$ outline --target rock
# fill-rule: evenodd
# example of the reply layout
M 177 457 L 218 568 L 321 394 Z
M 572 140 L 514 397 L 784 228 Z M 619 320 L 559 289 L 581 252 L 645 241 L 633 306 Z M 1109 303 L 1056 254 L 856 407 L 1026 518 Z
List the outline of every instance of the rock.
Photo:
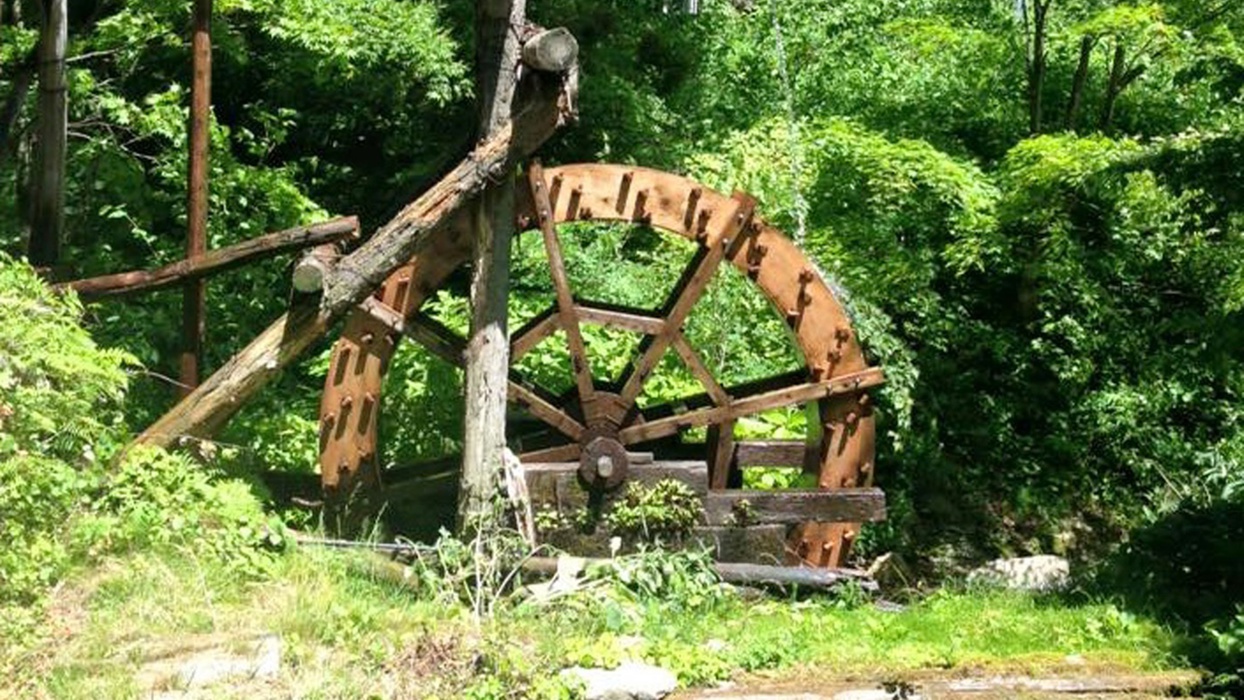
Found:
M 186 660 L 177 671 L 178 687 L 187 688 L 203 687 L 227 680 L 240 679 L 273 678 L 280 670 L 281 644 L 279 638 L 274 635 L 267 635 L 257 639 L 252 652 L 247 656 L 229 652 L 222 649 L 214 649 L 196 655 Z
M 969 584 L 995 586 L 1009 589 L 1039 592 L 1047 592 L 1061 590 L 1067 587 L 1070 581 L 1069 564 L 1065 558 L 1051 555 L 1039 555 L 1035 556 L 995 560 L 970 572 L 967 579 Z
M 883 591 L 894 591 L 912 587 L 913 577 L 909 567 L 900 555 L 890 552 L 877 557 L 866 570 L 867 575 L 878 583 Z
M 613 669 L 607 669 L 572 667 L 562 671 L 562 677 L 577 679 L 585 686 L 585 700 L 659 700 L 672 692 L 677 686 L 677 678 L 668 670 L 647 664 L 635 663 L 624 663 Z

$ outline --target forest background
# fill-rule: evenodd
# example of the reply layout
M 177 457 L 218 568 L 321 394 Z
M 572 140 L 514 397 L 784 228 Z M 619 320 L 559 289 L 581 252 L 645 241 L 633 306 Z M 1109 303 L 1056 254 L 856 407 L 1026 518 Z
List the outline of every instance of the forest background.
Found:
M 687 174 L 720 189 L 750 191 L 765 215 L 797 239 L 843 292 L 872 360 L 885 368 L 876 481 L 888 493 L 889 521 L 866 532 L 860 555 L 899 550 L 943 573 L 992 556 L 1052 552 L 1100 562 L 1124 541 L 1156 543 L 1149 566 L 1154 591 L 1177 585 L 1238 582 L 1244 491 L 1244 7 L 1229 0 L 1125 3 L 1091 0 L 767 0 L 703 1 L 695 15 L 667 3 L 546 0 L 528 7 L 535 22 L 568 26 L 582 45 L 580 121 L 544 148 L 545 162 L 622 161 Z M 357 214 L 368 231 L 435 179 L 472 144 L 472 4 L 386 0 L 220 0 L 216 2 L 210 217 L 211 248 L 334 214 Z M 69 136 L 65 245 L 57 275 L 75 278 L 172 262 L 182 257 L 185 221 L 188 2 L 167 0 L 86 0 L 70 3 Z M 127 387 L 116 413 L 55 427 L 18 425 L 0 444 L 0 461 L 38 449 L 71 463 L 108 451 L 169 407 L 179 339 L 180 295 L 157 294 L 87 307 L 84 321 L 98 344 L 126 352 Z M 297 366 L 230 423 L 211 459 L 228 472 L 313 469 L 316 462 L 316 410 L 327 362 L 326 345 L 315 360 Z M 35 90 L 16 89 L 34 70 L 38 4 L 0 2 L 0 249 L 19 258 L 28 233 Z M 403 464 L 456 451 L 461 441 L 460 375 L 418 349 L 403 348 L 385 390 L 385 462 Z M 209 283 L 206 366 L 215 368 L 288 304 L 287 262 L 274 261 L 224 274 Z M 623 233 L 574 239 L 570 272 L 589 292 L 643 303 L 654 281 L 681 267 L 667 247 Z M 717 370 L 741 380 L 783 361 L 768 310 L 726 284 L 701 327 Z M 517 254 L 515 314 L 539 309 L 538 259 Z M 433 312 L 464 325 L 465 277 L 438 297 Z M 802 413 L 771 416 L 747 428 L 757 435 L 801 435 Z M 564 361 L 552 350 L 529 359 L 537 371 Z

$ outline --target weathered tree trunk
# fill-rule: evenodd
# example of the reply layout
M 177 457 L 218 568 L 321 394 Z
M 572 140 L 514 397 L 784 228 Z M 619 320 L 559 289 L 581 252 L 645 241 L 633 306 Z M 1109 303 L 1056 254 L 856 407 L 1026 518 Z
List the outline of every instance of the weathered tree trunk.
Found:
M 412 257 L 445 222 L 483 189 L 507 175 L 514 165 L 541 145 L 567 119 L 567 99 L 559 79 L 556 83 L 547 76 L 533 75 L 521 85 L 514 121 L 477 147 L 447 175 L 378 230 L 365 244 L 338 262 L 317 305 L 309 299 L 282 316 L 192 392 L 135 439 L 134 444 L 174 446 L 182 440 L 209 436 L 227 421 L 248 400 L 322 335 L 343 315 L 371 294 L 388 275 Z
M 1046 46 L 1048 10 L 1053 0 L 1034 0 L 1032 10 L 1033 18 L 1031 39 L 1032 43 L 1031 54 L 1028 65 L 1028 93 L 1030 133 L 1034 134 L 1041 133 L 1043 118 L 1043 97 L 1044 83 L 1047 67 Z
M 507 301 L 509 285 L 510 240 L 514 232 L 514 180 L 508 177 L 478 198 L 473 215 L 474 248 L 472 286 L 472 322 L 466 352 L 463 466 L 458 508 L 459 528 L 485 528 L 492 513 L 491 502 L 502 474 L 505 442 L 509 352 L 507 324 Z M 518 32 L 525 24 L 525 0 L 478 0 L 476 7 L 476 82 L 479 99 L 479 132 L 483 138 L 497 133 L 510 122 L 520 48 Z
M 215 249 L 193 259 L 188 259 L 150 270 L 124 272 L 58 284 L 57 289 L 74 289 L 85 302 L 109 297 L 155 290 L 192 279 L 201 278 L 237 267 L 248 262 L 285 252 L 357 237 L 359 224 L 355 217 L 344 217 L 317 224 L 271 233 L 224 248 Z
M 30 88 L 34 80 L 37 64 L 37 50 L 31 52 L 24 63 L 16 67 L 10 78 L 11 82 L 10 90 L 0 111 L 0 164 L 3 164 L 6 159 L 15 149 L 12 142 L 14 138 L 17 123 Z
M 1102 112 L 1099 121 L 1099 129 L 1107 134 L 1112 128 L 1116 110 L 1117 100 L 1121 93 L 1145 72 L 1145 64 L 1139 61 L 1131 68 L 1126 67 L 1126 50 L 1121 41 L 1117 39 L 1109 78 L 1106 90 Z
M 1116 103 L 1125 69 L 1125 49 L 1121 39 L 1116 39 L 1110 72 L 1098 125 L 1100 130 L 1104 132 L 1108 131 L 1113 121 Z
M 1074 76 L 1066 116 L 1066 128 L 1070 131 L 1075 132 L 1083 99 L 1083 95 L 1086 84 L 1091 55 L 1096 42 L 1095 37 L 1086 35 L 1081 39 L 1077 66 Z
M 64 226 L 64 189 L 67 123 L 67 104 L 65 69 L 68 33 L 67 0 L 45 0 L 39 49 L 38 142 L 35 157 L 31 220 L 32 224 L 27 258 L 35 266 L 52 266 L 58 262 Z
M 205 253 L 207 244 L 208 177 L 208 163 L 210 143 L 209 125 L 211 94 L 211 49 L 210 26 L 213 0 L 195 0 L 193 16 L 191 105 L 189 121 L 189 155 L 188 174 L 186 259 L 192 261 Z M 180 360 L 180 385 L 183 396 L 198 385 L 203 341 L 205 333 L 205 282 L 201 277 L 186 282 L 183 300 L 183 345 Z

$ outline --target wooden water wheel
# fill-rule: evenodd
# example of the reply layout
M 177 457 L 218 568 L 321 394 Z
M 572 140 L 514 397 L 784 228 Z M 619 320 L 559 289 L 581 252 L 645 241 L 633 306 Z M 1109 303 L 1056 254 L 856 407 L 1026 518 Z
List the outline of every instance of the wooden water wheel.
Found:
M 589 493 L 616 494 L 632 481 L 677 475 L 705 497 L 705 533 L 763 531 L 776 538 L 787 562 L 836 567 L 844 562 L 861 522 L 884 518 L 884 497 L 872 485 L 874 452 L 873 395 L 884 379 L 880 370 L 868 366 L 846 312 L 819 271 L 793 242 L 756 215 L 754 200 L 744 194 L 725 195 L 678 175 L 624 165 L 584 164 L 544 169 L 534 163 L 522 177 L 518 200 L 519 231 L 538 231 L 545 248 L 555 302 L 510 334 L 512 364 L 560 330 L 568 346 L 573 387 L 559 396 L 533 384 L 512 366 L 508 391 L 513 408 L 547 428 L 542 444 L 517 443 L 534 502 L 585 502 Z M 466 340 L 419 312 L 423 304 L 469 256 L 469 238 L 449 228 L 435 236 L 350 317 L 334 349 L 320 411 L 322 483 L 329 493 L 379 483 L 377 422 L 384 375 L 398 339 L 404 335 L 459 366 Z M 558 227 L 582 221 L 641 225 L 686 239 L 695 246 L 688 265 L 659 309 L 624 308 L 577 298 L 568 281 Z M 683 332 L 688 318 L 723 262 L 730 263 L 763 294 L 782 320 L 803 366 L 797 371 L 734 386 L 721 385 Z M 805 441 L 759 443 L 735 440 L 735 422 L 759 412 L 808 404 L 821 425 Z M 594 377 L 581 329 L 590 324 L 642 334 L 637 351 L 619 378 Z M 703 390 L 673 402 L 641 407 L 636 400 L 667 350 L 675 353 Z M 817 489 L 770 491 L 738 490 L 739 470 L 755 465 L 800 467 L 816 475 Z M 691 433 L 708 435 L 696 443 L 683 440 Z

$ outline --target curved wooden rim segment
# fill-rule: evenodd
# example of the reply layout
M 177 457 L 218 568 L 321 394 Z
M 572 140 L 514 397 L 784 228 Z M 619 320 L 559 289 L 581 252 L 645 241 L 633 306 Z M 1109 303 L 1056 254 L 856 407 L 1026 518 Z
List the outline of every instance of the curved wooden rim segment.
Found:
M 741 192 L 729 197 L 679 175 L 624 165 L 582 164 L 543 169 L 535 165 L 523 176 L 531 187 L 517 187 L 519 229 L 538 228 L 550 250 L 557 250 L 556 224 L 584 220 L 641 223 L 682 236 L 698 244 L 697 254 L 660 315 L 575 301 L 552 264 L 557 303 L 511 335 L 512 354 L 519 357 L 567 323 L 602 323 L 647 334 L 619 395 L 597 393 L 588 376 L 576 376 L 589 425 L 593 423 L 593 397 L 607 398 L 634 416 L 633 402 L 645 379 L 667 348 L 673 348 L 706 390 L 707 406 L 677 416 L 649 421 L 626 419 L 618 432 L 627 443 L 638 443 L 694 425 L 709 425 L 718 461 L 734 451 L 729 428 L 739 414 L 772 406 L 817 400 L 823 427 L 815 469 L 821 489 L 871 486 L 875 428 L 868 388 L 881 384 L 881 371 L 868 367 L 846 313 L 819 271 L 787 237 L 754 214 L 754 202 Z M 384 283 L 371 307 L 353 312 L 334 350 L 321 405 L 321 465 L 323 485 L 330 491 L 378 481 L 376 428 L 384 373 L 399 335 L 436 341 L 430 329 L 385 315 L 413 320 L 426 297 L 469 257 L 464 216 L 431 237 L 423 249 Z M 715 382 L 682 334 L 682 324 L 720 262 L 728 261 L 753 282 L 785 320 L 808 368 L 803 382 L 735 398 Z M 793 528 L 790 544 L 792 559 L 817 566 L 836 566 L 843 562 L 859 525 L 848 523 L 806 523 Z M 592 432 L 512 374 L 510 398 L 571 437 Z M 546 449 L 541 456 L 574 459 L 576 444 Z M 453 342 L 440 338 L 440 352 L 452 355 Z M 711 482 L 724 487 L 724 469 L 717 469 Z

